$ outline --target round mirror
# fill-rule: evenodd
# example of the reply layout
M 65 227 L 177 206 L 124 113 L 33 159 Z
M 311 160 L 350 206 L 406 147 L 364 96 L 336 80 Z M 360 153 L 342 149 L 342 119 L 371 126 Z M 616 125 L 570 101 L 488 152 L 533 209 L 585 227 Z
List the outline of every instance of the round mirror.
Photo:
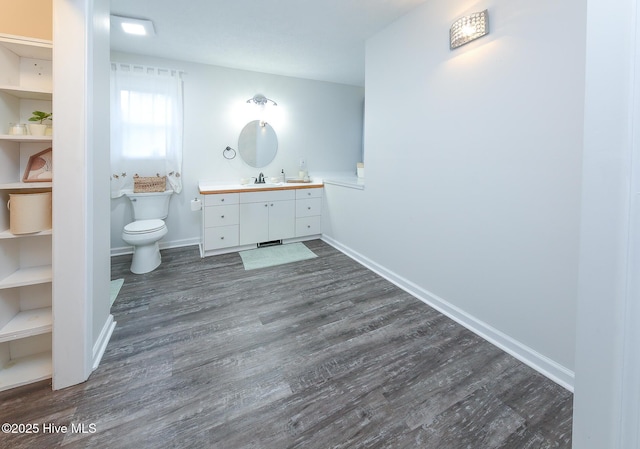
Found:
M 265 166 L 272 162 L 276 155 L 278 144 L 276 133 L 268 123 L 259 120 L 255 120 L 248 123 L 242 130 L 239 137 L 238 146 L 239 152 L 243 160 L 249 165 L 256 168 L 260 168 Z

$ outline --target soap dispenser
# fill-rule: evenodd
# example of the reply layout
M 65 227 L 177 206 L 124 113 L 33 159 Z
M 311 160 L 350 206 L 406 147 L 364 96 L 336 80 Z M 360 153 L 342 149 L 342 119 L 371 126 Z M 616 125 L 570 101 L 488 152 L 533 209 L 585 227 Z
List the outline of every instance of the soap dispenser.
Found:
M 285 183 L 286 181 L 286 179 L 284 169 L 282 169 L 281 172 L 281 182 Z

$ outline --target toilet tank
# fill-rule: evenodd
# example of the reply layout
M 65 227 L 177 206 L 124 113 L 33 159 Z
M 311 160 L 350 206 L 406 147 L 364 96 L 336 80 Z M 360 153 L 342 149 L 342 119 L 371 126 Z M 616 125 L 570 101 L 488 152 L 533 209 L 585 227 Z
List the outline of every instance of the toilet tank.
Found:
M 125 195 L 130 199 L 133 209 L 133 216 L 134 220 L 158 219 L 163 219 L 167 217 L 169 209 L 169 203 L 173 190 L 167 190 L 163 192 L 158 192 L 140 193 L 126 192 Z

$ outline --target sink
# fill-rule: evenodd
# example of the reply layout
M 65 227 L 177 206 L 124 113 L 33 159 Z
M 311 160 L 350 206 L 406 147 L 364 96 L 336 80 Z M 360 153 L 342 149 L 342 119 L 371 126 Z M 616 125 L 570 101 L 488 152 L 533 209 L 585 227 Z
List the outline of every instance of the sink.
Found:
M 250 188 L 254 189 L 258 188 L 267 188 L 279 186 L 281 186 L 284 184 L 281 182 L 279 183 L 260 183 L 258 184 L 252 183 L 244 185 L 240 185 L 241 188 Z
M 214 182 L 206 181 L 200 181 L 198 186 L 201 192 L 206 191 L 233 190 L 254 190 L 267 189 L 271 188 L 280 187 L 284 185 L 282 182 L 278 183 L 272 183 L 270 182 L 262 184 L 256 184 L 252 183 L 246 184 L 222 184 Z

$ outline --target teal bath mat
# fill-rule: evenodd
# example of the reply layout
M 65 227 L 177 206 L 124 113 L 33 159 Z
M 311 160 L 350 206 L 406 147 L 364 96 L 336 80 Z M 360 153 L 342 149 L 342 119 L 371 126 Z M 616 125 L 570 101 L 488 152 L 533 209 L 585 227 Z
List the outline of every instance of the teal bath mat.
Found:
M 284 264 L 318 257 L 302 243 L 287 244 L 267 247 L 243 251 L 239 252 L 246 270 L 250 270 Z
M 124 279 L 119 279 L 115 280 L 112 280 L 110 284 L 110 303 L 112 306 L 124 282 Z

